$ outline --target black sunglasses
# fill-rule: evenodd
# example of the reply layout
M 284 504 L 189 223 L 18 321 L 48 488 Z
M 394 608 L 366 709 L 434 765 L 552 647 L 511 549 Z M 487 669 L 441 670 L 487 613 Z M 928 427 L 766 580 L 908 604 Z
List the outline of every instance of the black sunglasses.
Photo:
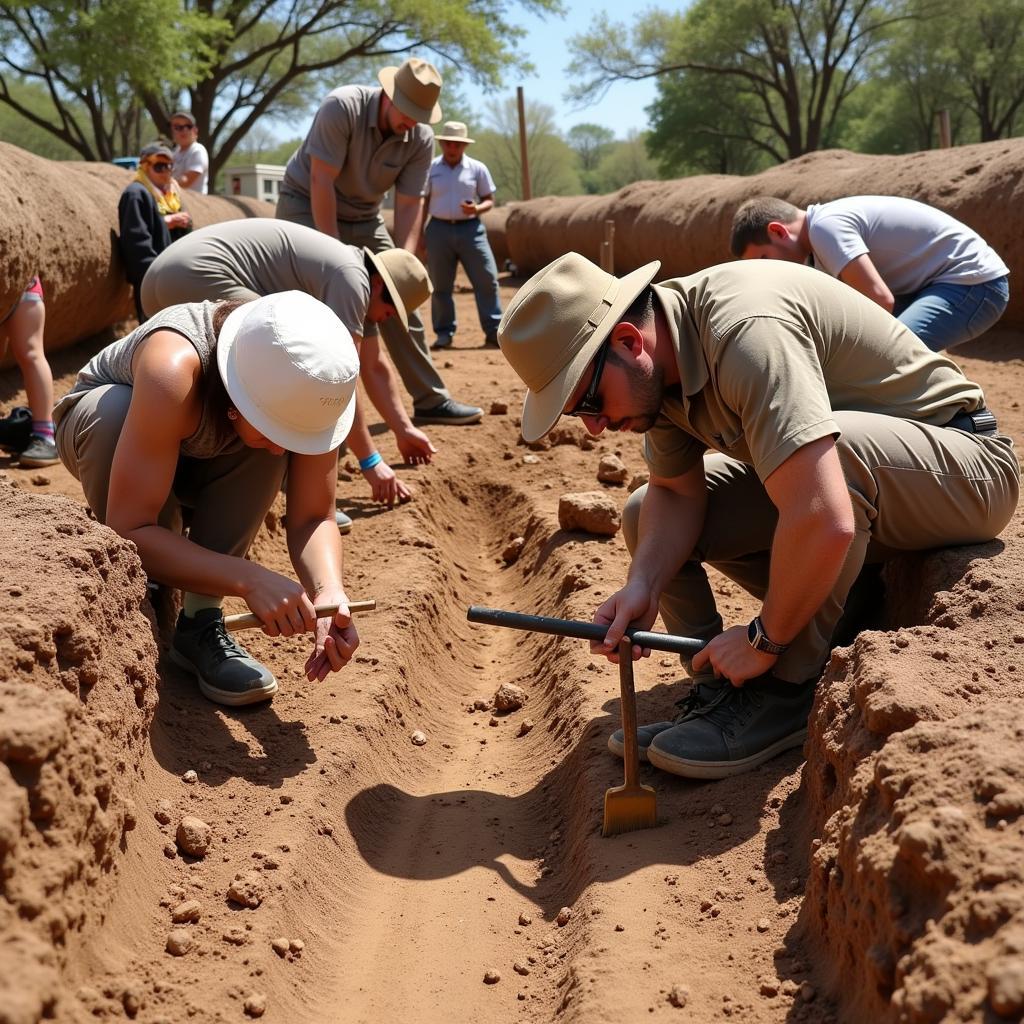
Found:
M 594 369 L 590 384 L 583 395 L 573 408 L 564 414 L 577 417 L 585 415 L 600 415 L 603 408 L 603 400 L 597 393 L 610 345 L 610 339 L 602 345 L 594 361 Z
M 172 130 L 181 131 L 187 130 L 193 127 L 191 124 L 185 123 L 179 123 L 177 124 L 172 124 L 171 126 Z
M 153 170 L 159 172 L 163 172 L 172 169 L 173 164 L 166 162 L 156 162 L 151 165 Z

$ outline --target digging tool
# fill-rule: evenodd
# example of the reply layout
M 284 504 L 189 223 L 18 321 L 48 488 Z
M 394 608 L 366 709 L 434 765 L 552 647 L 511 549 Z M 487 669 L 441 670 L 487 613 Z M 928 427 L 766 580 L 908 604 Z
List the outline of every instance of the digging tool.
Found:
M 632 654 L 632 641 L 624 636 L 619 645 L 620 702 L 624 750 L 624 785 L 606 790 L 602 834 L 606 837 L 634 830 L 653 827 L 656 823 L 656 795 L 653 788 L 639 782 L 639 756 L 637 740 L 637 723 Z
M 254 613 L 243 613 L 224 617 L 223 621 L 226 631 L 233 632 L 262 626 L 262 622 Z M 350 613 L 374 610 L 376 606 L 376 599 L 348 602 Z M 317 619 L 333 616 L 341 606 L 337 604 L 331 605 L 318 605 L 314 608 Z

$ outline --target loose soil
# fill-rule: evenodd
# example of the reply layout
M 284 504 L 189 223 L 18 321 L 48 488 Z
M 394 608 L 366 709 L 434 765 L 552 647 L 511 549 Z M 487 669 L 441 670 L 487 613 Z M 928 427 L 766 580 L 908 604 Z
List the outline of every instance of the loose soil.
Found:
M 900 750 L 926 729 L 946 729 L 928 748 L 949 751 L 963 779 L 1020 772 L 1006 752 L 1021 742 L 1015 719 L 997 723 L 999 740 L 969 767 L 961 674 L 982 649 L 995 669 L 972 690 L 976 713 L 1021 690 L 1007 625 L 1020 598 L 1021 518 L 1007 528 L 1003 553 L 979 548 L 929 581 L 935 591 L 965 580 L 944 624 L 920 587 L 928 560 L 891 581 L 902 604 L 887 608 L 893 632 L 867 634 L 835 658 L 811 739 L 812 770 L 796 750 L 739 779 L 695 784 L 643 767 L 643 780 L 657 788 L 659 827 L 604 840 L 600 834 L 604 790 L 621 782 L 621 766 L 604 747 L 618 720 L 618 671 L 575 641 L 468 624 L 471 603 L 583 619 L 623 580 L 629 559 L 622 539 L 559 531 L 558 499 L 567 492 L 603 490 L 621 505 L 627 491 L 596 480 L 601 457 L 618 454 L 631 474 L 644 471 L 637 437 L 606 436 L 591 446 L 575 423 L 535 451 L 521 444 L 516 420 L 524 391 L 497 351 L 483 348 L 470 294 L 459 293 L 456 345 L 436 358 L 453 395 L 498 410 L 472 428 L 426 428 L 441 450 L 431 467 L 399 470 L 416 491 L 413 502 L 390 511 L 373 505 L 351 457 L 344 460 L 337 500 L 356 522 L 345 544 L 348 594 L 378 600 L 378 610 L 359 617 L 361 649 L 348 670 L 314 686 L 301 675 L 308 642 L 243 634 L 244 643 L 276 673 L 282 690 L 270 705 L 233 711 L 206 702 L 190 677 L 162 658 L 155 681 L 143 664 L 156 653 L 154 620 L 137 611 L 144 581 L 118 540 L 79 568 L 52 555 L 67 533 L 101 534 L 65 504 L 15 504 L 22 556 L 3 554 L 27 579 L 4 579 L 0 614 L 17 604 L 26 631 L 35 609 L 68 604 L 67 585 L 108 563 L 120 604 L 100 608 L 104 586 L 78 594 L 81 617 L 104 614 L 126 665 L 137 664 L 135 698 L 105 706 L 92 754 L 111 762 L 122 804 L 84 870 L 39 894 L 40 912 L 63 891 L 82 903 L 43 952 L 27 914 L 6 946 L 23 950 L 23 1000 L 0 1006 L 0 1021 L 131 1019 L 149 1022 L 203 1021 L 362 1022 L 731 1020 L 765 1024 L 864 1020 L 863 1008 L 895 1000 L 894 1021 L 1014 1019 L 1012 943 L 1002 931 L 1004 973 L 978 990 L 978 971 L 956 959 L 963 933 L 982 951 L 1000 926 L 1024 923 L 1020 885 L 993 910 L 987 932 L 975 916 L 942 944 L 914 941 L 959 900 L 955 881 L 934 870 L 946 829 L 904 839 L 904 899 L 933 919 L 910 926 L 889 908 L 882 845 L 897 826 L 888 817 L 839 820 L 868 758 L 879 752 L 922 814 L 941 777 L 942 759 Z M 993 333 L 956 354 L 1009 433 L 1023 439 L 1024 335 Z M 636 668 L 640 721 L 665 718 L 687 679 L 676 660 L 656 654 Z M 989 845 L 1021 851 L 1021 818 L 1009 807 L 957 849 L 957 876 L 973 878 Z M 84 499 L 63 467 L 24 471 L 0 459 L 0 474 L 20 492 Z M 82 829 L 14 864 L 17 879 L 44 873 L 91 841 Z M 254 545 L 253 558 L 288 573 L 280 500 Z M 843 902 L 838 873 L 855 871 L 867 835 L 874 837 L 876 875 L 864 881 L 865 904 Z M 175 839 L 180 821 L 190 815 L 211 827 L 203 856 L 182 854 Z M 58 396 L 67 390 L 95 343 L 54 353 Z M 725 618 L 744 622 L 756 606 L 728 580 L 714 578 Z M 919 679 L 921 664 L 937 695 L 906 717 L 900 679 Z M 843 990 L 877 940 L 878 976 L 859 1001 Z M 503 682 L 522 687 L 528 701 L 517 711 L 495 712 L 493 696 Z M 17 373 L 0 374 L 0 406 L 24 403 Z M 1009 1016 L 991 1016 L 992 985 L 1009 987 Z M 91 712 L 81 678 L 63 685 L 82 697 L 68 718 Z M 1002 569 L 989 584 L 970 590 L 985 559 Z M 1000 602 L 1000 616 L 960 612 L 985 599 Z M 961 980 L 948 991 L 938 981 L 945 963 Z M 967 808 L 979 798 L 968 789 L 945 800 Z M 28 677 L 35 669 L 9 659 L 0 668 Z M 516 536 L 525 540 L 511 565 L 502 556 Z M 390 435 L 379 434 L 383 455 L 398 460 Z M 933 659 L 929 647 L 952 651 L 952 662 Z M 875 720 L 857 710 L 868 692 Z M 898 691 L 882 713 L 886 685 Z

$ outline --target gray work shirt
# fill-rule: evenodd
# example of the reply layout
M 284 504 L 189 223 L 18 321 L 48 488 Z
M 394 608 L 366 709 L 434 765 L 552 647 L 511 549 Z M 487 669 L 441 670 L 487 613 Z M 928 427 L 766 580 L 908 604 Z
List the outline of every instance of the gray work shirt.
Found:
M 460 206 L 463 201 L 476 202 L 495 193 L 496 187 L 486 164 L 464 155 L 454 167 L 448 165 L 442 155 L 434 159 L 430 166 L 425 194 L 428 198 L 430 215 L 448 220 L 460 220 L 469 219 Z
M 337 202 L 337 219 L 343 221 L 367 221 L 377 218 L 383 196 L 393 186 L 399 194 L 416 197 L 423 193 L 433 152 L 433 135 L 428 125 L 418 124 L 402 136 L 383 134 L 377 125 L 383 89 L 358 85 L 340 87 L 329 93 L 319 108 L 307 136 L 288 162 L 282 185 L 283 191 L 309 197 L 311 190 L 311 156 L 341 169 L 334 183 Z
M 912 295 L 931 284 L 944 283 L 963 285 L 980 284 L 1006 276 L 1010 271 L 993 249 L 972 229 L 938 209 L 910 199 L 882 196 L 855 196 L 807 207 L 807 228 L 815 265 L 835 278 L 855 258 L 867 253 L 885 283 L 894 295 Z

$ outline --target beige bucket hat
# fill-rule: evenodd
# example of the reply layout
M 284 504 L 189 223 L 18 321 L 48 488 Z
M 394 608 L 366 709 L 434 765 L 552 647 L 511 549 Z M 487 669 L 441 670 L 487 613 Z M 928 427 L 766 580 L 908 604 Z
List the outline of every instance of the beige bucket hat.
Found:
M 620 279 L 608 273 L 577 252 L 569 252 L 538 272 L 519 290 L 504 313 L 497 332 L 501 352 L 529 389 L 524 402 L 521 432 L 527 443 L 539 439 L 554 426 L 592 359 L 630 304 L 655 277 L 661 261 L 651 262 Z
M 448 121 L 443 124 L 440 132 L 435 131 L 435 139 L 438 141 L 445 141 L 460 142 L 468 144 L 472 144 L 476 141 L 468 136 L 468 128 L 464 123 L 456 121 Z
M 217 365 L 229 397 L 242 416 L 272 442 L 290 452 L 309 455 L 326 453 L 338 447 L 350 431 L 355 411 L 355 389 L 360 366 L 352 336 L 331 309 L 305 292 L 289 291 L 265 296 L 240 306 L 227 317 L 216 344 Z
M 443 82 L 440 74 L 433 65 L 418 58 L 409 58 L 400 67 L 389 66 L 378 71 L 378 78 L 387 96 L 401 112 L 421 123 L 435 124 L 441 120 L 442 112 L 438 102 Z
M 376 254 L 365 247 L 363 251 L 383 280 L 405 330 L 409 330 L 409 314 L 419 308 L 432 295 L 432 286 L 425 267 L 415 255 L 405 249 L 395 248 Z

